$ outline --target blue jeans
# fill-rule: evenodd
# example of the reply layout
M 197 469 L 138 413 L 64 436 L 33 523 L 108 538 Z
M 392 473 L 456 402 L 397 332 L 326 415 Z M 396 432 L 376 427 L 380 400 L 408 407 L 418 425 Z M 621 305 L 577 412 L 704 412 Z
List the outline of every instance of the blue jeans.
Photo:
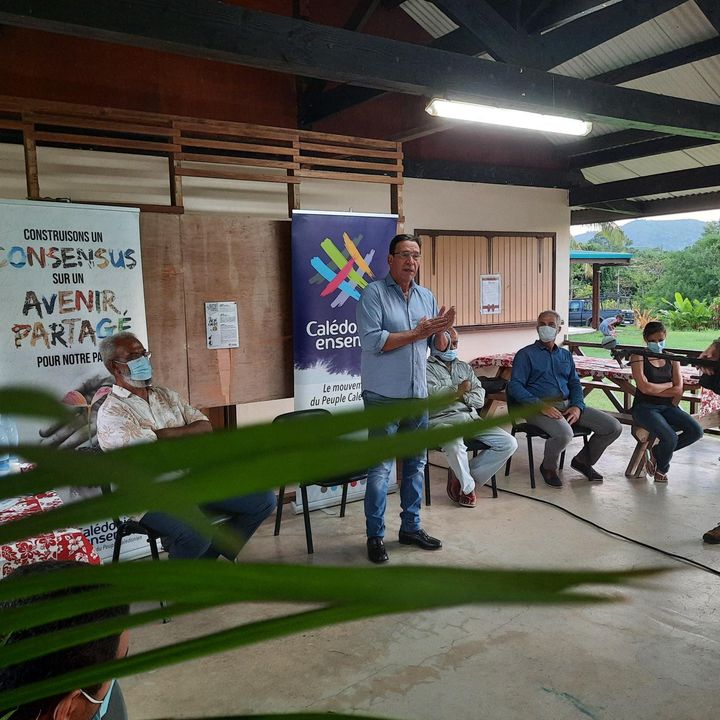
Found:
M 148 512 L 141 518 L 140 522 L 160 535 L 171 559 L 194 559 L 205 558 L 216 559 L 221 553 L 212 546 L 210 540 L 202 536 L 193 528 L 182 521 L 168 514 L 159 512 Z M 202 511 L 211 516 L 230 516 L 226 522 L 235 532 L 247 540 L 251 537 L 260 525 L 274 510 L 276 506 L 275 494 L 271 491 L 267 491 L 210 503 L 202 506 Z M 232 561 L 234 557 L 225 556 Z
M 688 446 L 702 438 L 704 429 L 687 412 L 673 405 L 657 405 L 649 403 L 636 403 L 632 410 L 633 421 L 650 432 L 658 438 L 658 444 L 652 449 L 657 463 L 658 470 L 663 473 L 667 473 L 674 451 Z
M 423 450 L 422 454 L 403 459 L 402 468 L 402 477 L 400 480 L 401 532 L 417 532 L 420 528 L 420 518 L 419 514 L 422 502 L 426 454 Z M 369 469 L 364 500 L 367 537 L 384 537 L 385 528 L 384 519 L 390 473 L 395 459 L 391 458 Z M 413 431 L 427 428 L 427 413 L 419 417 L 391 423 L 383 428 L 372 429 L 369 434 L 370 438 L 395 435 L 398 431 Z M 362 394 L 365 408 L 397 403 L 398 399 L 388 398 L 365 390 Z

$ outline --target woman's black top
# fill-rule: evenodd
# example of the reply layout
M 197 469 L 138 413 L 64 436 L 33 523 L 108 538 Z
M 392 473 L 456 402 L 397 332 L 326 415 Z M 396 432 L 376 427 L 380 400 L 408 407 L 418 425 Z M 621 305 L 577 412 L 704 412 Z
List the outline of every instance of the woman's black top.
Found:
M 666 360 L 662 366 L 657 367 L 650 362 L 649 358 L 643 358 L 643 371 L 646 379 L 649 383 L 658 384 L 672 382 L 672 366 L 671 362 Z M 643 403 L 659 405 L 672 405 L 672 398 L 668 397 L 660 397 L 643 393 L 637 387 L 633 406 L 639 403 Z

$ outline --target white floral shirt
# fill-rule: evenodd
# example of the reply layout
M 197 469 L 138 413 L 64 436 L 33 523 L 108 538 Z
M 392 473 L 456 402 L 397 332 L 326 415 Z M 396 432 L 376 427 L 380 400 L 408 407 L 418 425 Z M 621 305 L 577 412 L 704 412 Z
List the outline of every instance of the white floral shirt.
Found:
M 106 398 L 98 412 L 97 421 L 97 433 L 100 447 L 105 451 L 139 443 L 156 441 L 157 437 L 154 431 L 160 429 L 182 427 L 197 421 L 208 421 L 207 417 L 188 403 L 175 391 L 162 387 L 153 387 L 149 389 L 148 403 L 121 386 L 113 385 L 111 392 Z

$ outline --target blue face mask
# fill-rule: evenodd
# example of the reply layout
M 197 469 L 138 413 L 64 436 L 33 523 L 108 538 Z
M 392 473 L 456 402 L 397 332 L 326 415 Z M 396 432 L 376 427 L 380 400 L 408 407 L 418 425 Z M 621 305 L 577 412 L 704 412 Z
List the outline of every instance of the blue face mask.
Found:
M 647 342 L 647 347 L 650 352 L 657 353 L 661 353 L 666 345 L 665 340 L 660 341 L 651 341 Z
M 99 705 L 98 709 L 91 719 L 92 720 L 101 720 L 106 714 L 109 708 L 110 700 L 115 684 L 115 679 L 112 679 L 109 688 L 103 700 L 99 701 L 82 690 L 80 691 L 85 698 L 91 703 Z
M 433 354 L 437 358 L 444 362 L 451 362 L 457 359 L 457 349 L 451 349 L 441 352 L 436 350 Z
M 114 678 L 111 682 L 110 688 L 106 694 L 102 704 L 97 712 L 92 720 L 101 720 L 106 714 L 108 710 L 110 702 L 111 695 L 114 689 L 115 680 Z
M 128 362 L 127 366 L 130 372 L 130 379 L 141 381 L 150 380 L 152 377 L 152 367 L 149 358 L 146 356 L 142 356 Z

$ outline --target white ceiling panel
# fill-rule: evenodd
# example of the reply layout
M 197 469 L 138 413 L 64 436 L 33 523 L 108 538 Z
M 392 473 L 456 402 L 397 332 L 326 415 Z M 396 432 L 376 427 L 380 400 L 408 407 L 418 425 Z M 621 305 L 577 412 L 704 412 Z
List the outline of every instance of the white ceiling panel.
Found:
M 716 145 L 704 146 L 683 151 L 688 155 L 699 162 L 701 165 L 706 166 L 720 164 L 720 144 L 714 144 Z
M 640 176 L 650 175 L 696 168 L 702 166 L 702 164 L 682 151 L 676 151 L 659 155 L 622 161 L 621 165 Z
M 405 0 L 400 7 L 417 23 L 429 34 L 434 38 L 438 38 L 444 36 L 459 27 L 439 9 L 432 3 L 425 0 Z
M 619 164 L 611 164 L 593 168 L 583 169 L 582 173 L 589 182 L 596 184 L 636 178 L 638 175 Z
M 717 68 L 713 68 L 713 64 L 705 60 L 695 63 L 668 70 L 621 84 L 625 87 L 645 91 L 657 94 L 705 102 L 713 104 L 720 104 L 720 80 L 712 76 L 712 72 L 717 72 Z

